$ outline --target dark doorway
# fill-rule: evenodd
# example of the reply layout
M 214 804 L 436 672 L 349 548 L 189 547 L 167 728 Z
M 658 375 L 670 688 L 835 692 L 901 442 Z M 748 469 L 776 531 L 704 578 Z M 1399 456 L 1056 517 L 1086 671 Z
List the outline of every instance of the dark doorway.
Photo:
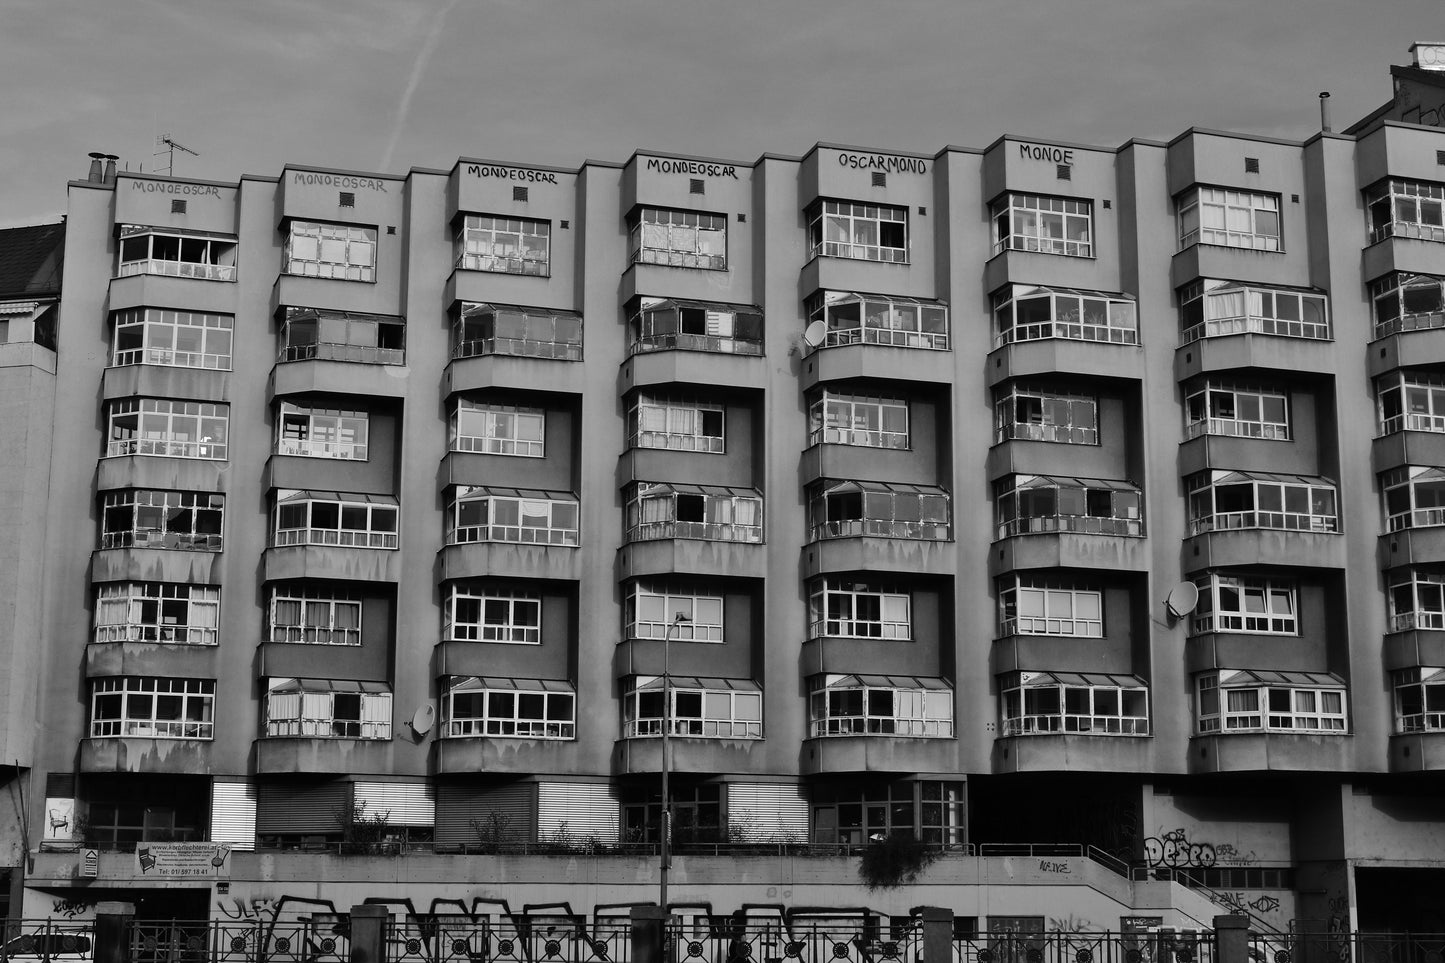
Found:
M 1445 933 L 1445 868 L 1387 868 L 1357 868 L 1355 872 L 1359 930 L 1366 932 L 1415 933 Z

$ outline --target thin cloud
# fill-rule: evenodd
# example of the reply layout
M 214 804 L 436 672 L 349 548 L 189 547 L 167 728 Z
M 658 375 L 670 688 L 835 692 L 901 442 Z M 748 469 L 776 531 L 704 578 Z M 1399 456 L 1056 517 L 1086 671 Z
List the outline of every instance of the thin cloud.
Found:
M 434 16 L 427 34 L 414 62 L 397 110 L 391 135 L 385 148 L 379 168 L 381 172 L 389 171 L 393 155 L 408 119 L 411 103 L 433 54 L 441 40 L 447 16 L 459 0 L 448 0 L 445 6 L 439 9 Z

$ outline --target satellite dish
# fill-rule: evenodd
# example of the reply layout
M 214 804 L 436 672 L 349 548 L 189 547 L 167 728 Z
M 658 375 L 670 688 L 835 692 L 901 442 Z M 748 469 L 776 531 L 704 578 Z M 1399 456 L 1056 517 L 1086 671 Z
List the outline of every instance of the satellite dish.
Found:
M 430 702 L 419 706 L 411 720 L 411 728 L 419 735 L 424 735 L 428 733 L 433 724 L 435 711 Z
M 803 342 L 809 347 L 815 349 L 822 345 L 826 337 L 827 331 L 826 323 L 820 319 L 809 324 L 802 335 Z
M 1165 600 L 1166 610 L 1172 618 L 1179 619 L 1191 613 L 1195 608 L 1198 602 L 1198 588 L 1193 582 L 1182 582 L 1170 590 Z

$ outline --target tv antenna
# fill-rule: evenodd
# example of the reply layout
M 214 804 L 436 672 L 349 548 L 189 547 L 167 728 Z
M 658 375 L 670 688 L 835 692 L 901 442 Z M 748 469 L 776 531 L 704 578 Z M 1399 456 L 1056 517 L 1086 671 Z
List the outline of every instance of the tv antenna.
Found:
M 200 156 L 198 152 L 172 139 L 168 133 L 157 136 L 156 146 L 163 149 L 155 151 L 154 156 L 158 157 L 163 155 L 167 157 L 167 166 L 162 170 L 157 167 L 155 173 L 163 173 L 174 177 L 173 169 L 175 152 L 178 150 L 196 157 Z

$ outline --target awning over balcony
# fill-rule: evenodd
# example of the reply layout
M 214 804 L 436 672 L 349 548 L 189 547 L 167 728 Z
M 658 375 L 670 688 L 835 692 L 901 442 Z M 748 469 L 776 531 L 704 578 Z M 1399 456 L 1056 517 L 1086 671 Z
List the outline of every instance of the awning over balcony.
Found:
M 274 678 L 269 681 L 268 691 L 272 694 L 337 692 L 344 693 L 391 693 L 390 685 L 386 683 L 354 680 L 307 679 L 303 678 Z
M 847 480 L 839 481 L 826 481 L 817 493 L 824 496 L 842 493 L 856 492 L 897 493 L 927 495 L 939 495 L 947 497 L 947 491 L 941 487 L 900 483 L 891 483 Z
M 1259 686 L 1294 686 L 1344 689 L 1348 687 L 1342 679 L 1329 673 L 1277 670 L 1221 669 L 1217 671 L 1219 688 L 1249 688 Z
M 951 690 L 952 686 L 940 678 L 885 675 L 859 674 L 829 674 L 821 676 L 814 676 L 810 681 L 810 690 L 815 691 L 827 689 L 868 687 L 875 688 L 888 688 L 904 690 Z
M 575 691 L 573 683 L 562 680 L 547 680 L 495 677 L 453 677 L 446 689 L 451 693 L 473 691 L 563 692 L 568 693 Z
M 1148 684 L 1138 676 L 1101 673 L 1076 672 L 1030 671 L 1013 674 L 1021 688 L 1031 688 L 1061 685 L 1081 687 L 1103 686 L 1133 689 L 1148 689 Z M 1006 683 L 1012 679 L 1006 676 Z
M 1017 475 L 1013 477 L 1015 490 L 1042 488 L 1085 488 L 1089 489 L 1132 492 L 1136 493 L 1140 490 L 1138 486 L 1126 481 L 1075 477 L 1071 476 Z
M 1276 483 L 1317 486 L 1321 485 L 1334 486 L 1334 482 L 1330 479 L 1320 476 L 1310 476 L 1238 470 L 1214 470 L 1207 473 L 1210 481 L 1213 485 L 1242 483 L 1254 481 L 1262 481 Z M 1445 475 L 1445 469 L 1434 468 L 1429 470 Z
M 400 503 L 395 496 L 387 495 L 352 493 L 329 491 L 295 490 L 278 490 L 277 504 L 304 501 L 341 502 L 352 504 L 376 504 L 396 506 Z
M 671 675 L 667 688 L 676 689 L 695 689 L 711 691 L 728 691 L 761 692 L 760 686 L 754 680 L 698 677 L 690 677 Z M 662 690 L 663 686 L 663 676 L 639 676 L 635 677 L 634 685 L 630 691 Z
M 1094 299 L 1100 298 L 1115 301 L 1137 301 L 1136 296 L 1121 292 L 1109 292 L 1062 287 L 1048 286 L 1025 287 L 1021 285 L 1016 285 L 1012 297 L 1017 298 L 1037 297 L 1051 295 L 1063 295 Z
M 661 298 L 644 296 L 640 300 L 641 307 L 646 310 L 691 309 L 731 313 L 746 313 L 763 314 L 760 306 L 745 304 L 733 304 L 722 302 L 701 301 L 675 298 Z
M 456 498 L 509 497 L 534 500 L 577 502 L 575 493 L 564 491 L 532 490 L 487 486 L 456 486 Z
M 678 494 L 690 494 L 719 497 L 730 497 L 739 496 L 760 497 L 760 493 L 755 489 L 747 488 L 732 488 L 721 486 L 686 484 L 667 482 L 637 482 L 638 496 L 643 497 L 669 493 Z

